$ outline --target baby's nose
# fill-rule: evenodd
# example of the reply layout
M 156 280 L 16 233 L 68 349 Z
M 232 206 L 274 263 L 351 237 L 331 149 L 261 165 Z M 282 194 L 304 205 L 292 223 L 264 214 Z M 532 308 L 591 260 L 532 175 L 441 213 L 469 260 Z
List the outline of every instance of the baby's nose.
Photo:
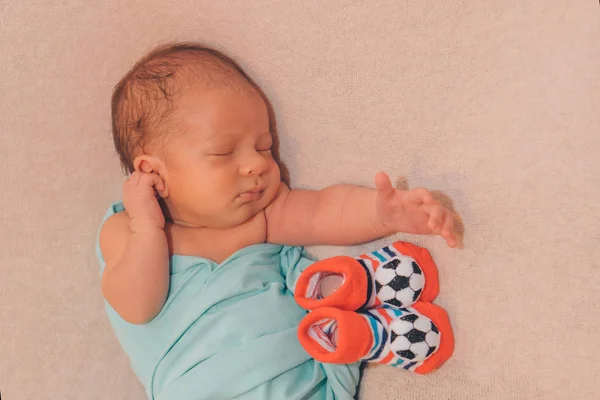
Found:
M 242 169 L 242 174 L 247 175 L 259 175 L 263 173 L 266 169 L 268 165 L 267 161 L 262 155 L 255 151 L 248 157 Z

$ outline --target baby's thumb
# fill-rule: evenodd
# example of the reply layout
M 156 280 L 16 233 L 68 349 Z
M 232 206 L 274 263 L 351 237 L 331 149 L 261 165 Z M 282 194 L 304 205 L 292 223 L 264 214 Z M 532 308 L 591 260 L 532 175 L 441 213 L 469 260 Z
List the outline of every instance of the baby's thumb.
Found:
M 394 195 L 394 189 L 392 185 L 391 181 L 388 175 L 384 172 L 380 172 L 376 175 L 375 180 L 376 189 L 379 195 L 384 199 L 388 199 Z

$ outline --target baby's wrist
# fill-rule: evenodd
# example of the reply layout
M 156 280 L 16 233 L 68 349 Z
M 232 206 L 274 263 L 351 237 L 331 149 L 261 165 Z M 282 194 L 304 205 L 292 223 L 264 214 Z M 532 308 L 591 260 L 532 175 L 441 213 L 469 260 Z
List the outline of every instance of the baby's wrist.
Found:
M 372 213 L 371 224 L 377 237 L 384 237 L 396 233 L 386 225 L 376 209 L 375 212 Z
M 384 223 L 381 218 L 380 219 L 377 215 L 372 224 L 378 237 L 385 237 L 393 234 L 397 232 L 395 232 L 386 225 Z
M 129 225 L 132 233 L 143 233 L 154 234 L 159 233 L 164 234 L 164 221 L 157 221 L 151 218 L 143 218 L 139 217 L 137 218 L 130 218 Z

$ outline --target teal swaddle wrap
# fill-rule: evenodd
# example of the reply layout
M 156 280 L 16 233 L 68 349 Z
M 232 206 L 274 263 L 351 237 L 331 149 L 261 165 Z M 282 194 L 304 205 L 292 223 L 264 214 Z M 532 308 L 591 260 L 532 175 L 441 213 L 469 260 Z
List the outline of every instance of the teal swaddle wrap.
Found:
M 173 255 L 170 262 L 171 277 L 168 297 L 160 313 L 149 324 L 135 325 L 125 321 L 106 303 L 107 315 L 119 341 L 129 358 L 134 371 L 145 387 L 148 398 L 155 400 L 234 399 L 353 399 L 359 379 L 359 364 L 342 365 L 322 364 L 311 358 L 300 345 L 297 338 L 297 326 L 307 312 L 295 303 L 292 292 L 298 275 L 312 263 L 302 248 L 267 244 L 258 244 L 241 249 L 220 264 L 200 257 Z M 103 220 L 124 209 L 121 202 L 110 207 Z M 97 242 L 96 250 L 103 272 L 105 263 Z

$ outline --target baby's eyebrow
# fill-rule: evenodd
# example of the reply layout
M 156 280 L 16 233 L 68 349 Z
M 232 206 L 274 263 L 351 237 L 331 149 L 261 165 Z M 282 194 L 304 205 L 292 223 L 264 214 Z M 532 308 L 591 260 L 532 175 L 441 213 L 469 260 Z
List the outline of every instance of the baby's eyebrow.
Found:
M 216 139 L 229 140 L 230 138 L 237 139 L 240 137 L 240 132 L 232 131 L 222 131 L 210 138 L 211 139 Z M 272 137 L 272 133 L 269 131 L 264 131 L 266 132 L 259 133 L 255 135 L 254 136 L 258 139 L 262 139 L 268 137 Z
M 226 145 L 232 142 L 233 140 L 231 136 L 233 135 L 229 135 L 218 133 L 220 134 L 212 134 L 208 135 L 201 140 L 201 144 L 208 146 L 222 145 Z

